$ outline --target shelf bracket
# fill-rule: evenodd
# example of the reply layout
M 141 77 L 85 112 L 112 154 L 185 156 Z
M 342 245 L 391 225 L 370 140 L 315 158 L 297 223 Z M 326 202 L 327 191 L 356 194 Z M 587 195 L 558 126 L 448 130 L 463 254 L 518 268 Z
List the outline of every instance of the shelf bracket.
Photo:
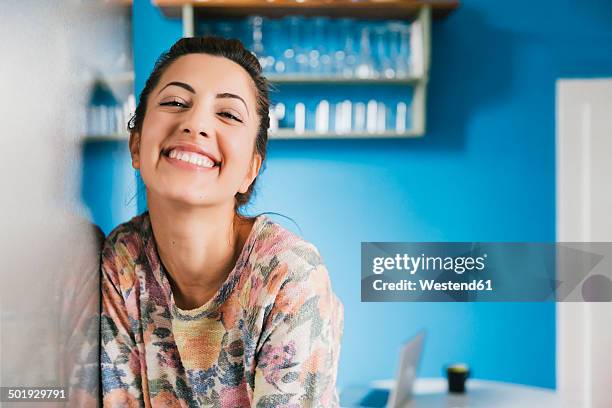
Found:
M 413 22 L 411 30 L 411 36 L 414 41 L 411 49 L 418 50 L 417 54 L 420 61 L 417 66 L 413 66 L 413 72 L 419 79 L 414 88 L 412 102 L 412 114 L 413 128 L 416 134 L 421 135 L 425 134 L 426 124 L 426 106 L 427 86 L 429 73 L 431 40 L 431 6 L 425 4 L 419 11 L 418 18 Z
M 194 6 L 191 4 L 184 4 L 182 7 L 182 16 L 183 36 L 184 38 L 189 37 L 194 37 L 195 33 L 195 29 L 194 28 L 195 24 L 194 15 Z

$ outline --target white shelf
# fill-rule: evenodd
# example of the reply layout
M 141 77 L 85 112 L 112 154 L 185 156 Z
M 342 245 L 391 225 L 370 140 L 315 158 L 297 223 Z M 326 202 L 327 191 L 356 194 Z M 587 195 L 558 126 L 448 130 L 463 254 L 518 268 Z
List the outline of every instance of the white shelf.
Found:
M 135 77 L 134 71 L 127 71 L 106 75 L 102 79 L 110 84 L 124 84 L 129 85 L 133 84 Z
M 378 132 L 371 133 L 367 132 L 358 132 L 340 133 L 332 132 L 322 133 L 311 131 L 307 131 L 300 133 L 287 129 L 279 129 L 278 131 L 269 133 L 269 139 L 282 140 L 298 139 L 307 140 L 336 139 L 351 139 L 380 138 L 414 138 L 423 136 L 415 130 L 411 130 L 399 133 L 394 131 Z
M 82 138 L 82 142 L 89 142 L 112 141 L 123 141 L 127 143 L 129 139 L 129 134 L 111 134 L 103 135 L 99 135 L 86 135 Z
M 298 84 L 302 83 L 307 84 L 325 83 L 355 85 L 364 84 L 378 85 L 382 84 L 399 85 L 411 85 L 423 80 L 423 76 L 410 75 L 412 76 L 393 78 L 359 78 L 353 77 L 349 78 L 334 76 L 319 76 L 297 75 L 281 75 L 275 74 L 266 76 L 269 82 L 277 84 Z

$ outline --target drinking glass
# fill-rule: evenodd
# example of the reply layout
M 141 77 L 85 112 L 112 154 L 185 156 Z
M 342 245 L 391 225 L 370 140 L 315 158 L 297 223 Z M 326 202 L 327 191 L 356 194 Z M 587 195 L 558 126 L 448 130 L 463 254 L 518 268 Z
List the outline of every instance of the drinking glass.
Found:
M 305 22 L 305 18 L 301 16 L 291 16 L 284 19 L 285 32 L 289 32 L 289 45 L 284 51 L 281 59 L 284 63 L 286 72 L 291 73 L 304 73 L 308 71 L 308 58 L 305 49 L 302 45 L 302 29 Z
M 371 36 L 371 27 L 366 23 L 362 23 L 361 26 L 360 32 L 359 53 L 358 62 L 355 72 L 356 76 L 360 78 L 371 78 L 376 76 L 372 55 L 370 34 Z
M 282 56 L 285 45 L 280 41 L 283 37 L 283 24 L 281 20 L 275 19 L 268 19 L 265 26 L 264 43 L 265 50 L 268 50 L 267 63 L 268 71 L 278 74 L 284 74 L 286 70 L 285 62 Z
M 330 34 L 329 36 L 330 28 L 330 19 L 327 17 L 315 17 L 312 22 L 314 26 L 314 47 L 310 54 L 311 58 L 311 67 L 314 74 L 321 75 L 328 75 L 332 73 L 332 58 L 329 46 Z
M 376 64 L 377 68 L 376 71 L 381 78 L 395 78 L 395 73 L 390 56 L 388 52 L 390 40 L 389 36 L 388 27 L 385 25 L 377 25 L 374 30 L 375 34 L 376 50 Z
M 267 71 L 268 66 L 268 62 L 267 55 L 265 55 L 263 41 L 263 17 L 259 16 L 251 16 L 247 18 L 247 24 L 250 29 L 251 36 L 249 46 L 250 51 L 257 57 L 264 72 Z
M 342 52 L 336 52 L 334 57 L 335 61 L 336 69 L 341 72 L 343 77 L 348 78 L 354 77 L 356 73 L 357 61 L 358 56 L 356 52 L 357 47 L 354 35 L 355 21 L 349 18 L 343 18 L 338 21 L 341 40 L 344 39 L 344 47 Z
M 407 77 L 410 73 L 410 26 L 406 23 L 402 22 L 398 22 L 394 27 L 397 32 L 399 46 L 398 53 L 396 61 L 396 75 L 399 77 Z

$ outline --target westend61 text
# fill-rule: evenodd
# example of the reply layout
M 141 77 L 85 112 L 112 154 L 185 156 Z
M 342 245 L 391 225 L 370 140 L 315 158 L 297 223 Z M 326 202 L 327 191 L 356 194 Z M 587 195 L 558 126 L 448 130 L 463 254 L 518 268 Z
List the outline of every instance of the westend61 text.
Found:
M 427 291 L 492 291 L 493 289 L 491 280 L 473 280 L 469 282 L 456 282 L 450 281 L 444 282 L 437 282 L 434 280 L 419 279 L 418 282 L 406 280 L 402 280 L 395 282 L 385 282 L 381 280 L 377 280 L 373 281 L 373 289 L 379 291 L 414 291 L 418 290 Z

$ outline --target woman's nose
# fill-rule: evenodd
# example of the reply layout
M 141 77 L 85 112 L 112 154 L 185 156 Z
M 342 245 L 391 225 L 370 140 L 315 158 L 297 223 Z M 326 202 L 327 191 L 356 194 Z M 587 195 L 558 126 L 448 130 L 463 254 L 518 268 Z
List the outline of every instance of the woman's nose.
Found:
M 186 115 L 184 121 L 181 126 L 181 133 L 193 136 L 199 135 L 205 137 L 210 137 L 215 133 L 212 125 L 214 119 L 213 115 L 209 113 L 203 108 L 198 109 L 193 107 Z
M 209 134 L 207 131 L 203 130 L 193 129 L 193 128 L 189 126 L 182 128 L 182 133 L 191 135 L 192 134 L 194 135 L 197 134 L 208 138 Z

